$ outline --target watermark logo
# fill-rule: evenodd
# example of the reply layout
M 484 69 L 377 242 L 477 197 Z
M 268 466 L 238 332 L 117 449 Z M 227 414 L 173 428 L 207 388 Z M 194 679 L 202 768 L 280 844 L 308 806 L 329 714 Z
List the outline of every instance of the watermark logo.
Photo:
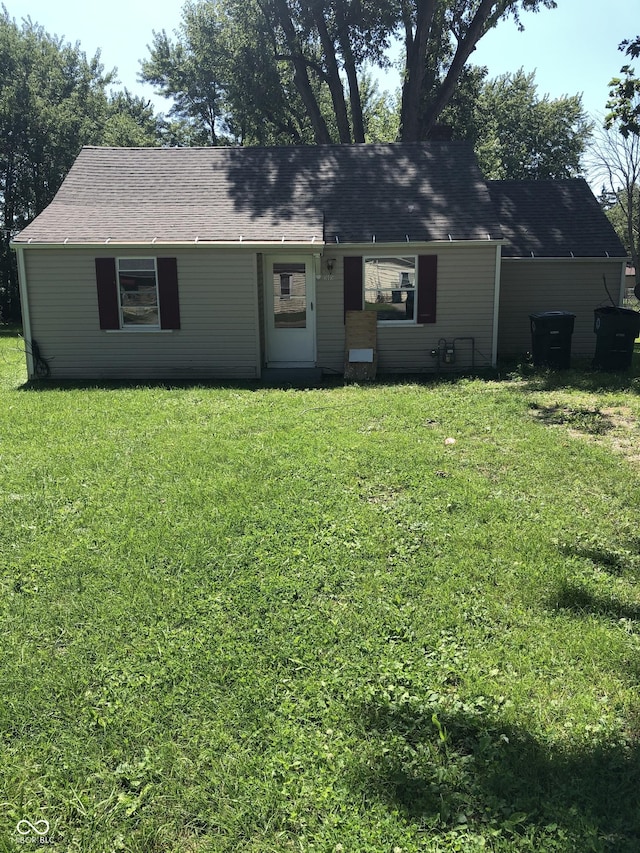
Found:
M 50 825 L 45 818 L 33 821 L 25 818 L 19 821 L 16 826 L 16 832 L 18 836 L 15 840 L 19 843 L 27 843 L 44 845 L 45 844 L 54 844 L 53 840 L 49 837 Z
M 28 819 L 24 819 L 19 821 L 16 827 L 17 832 L 21 835 L 24 836 L 31 834 L 42 836 L 48 835 L 50 827 L 49 823 L 44 819 L 38 820 L 34 823 L 31 823 Z

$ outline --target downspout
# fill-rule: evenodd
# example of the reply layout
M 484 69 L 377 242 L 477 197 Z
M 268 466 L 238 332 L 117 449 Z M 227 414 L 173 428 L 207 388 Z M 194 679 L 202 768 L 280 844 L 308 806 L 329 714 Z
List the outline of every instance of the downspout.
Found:
M 626 266 L 627 262 L 625 258 L 621 265 L 621 276 L 619 298 L 618 305 L 623 307 L 626 294 Z
M 26 359 L 28 379 L 33 379 L 35 375 L 34 362 L 31 344 L 31 326 L 27 287 L 26 265 L 24 255 L 24 247 L 19 245 L 14 245 L 17 257 L 18 280 L 21 308 L 23 332 L 23 336 L 25 343 Z
M 496 246 L 495 277 L 494 294 L 493 329 L 492 351 L 491 362 L 493 368 L 497 368 L 498 344 L 498 334 L 499 312 L 500 293 L 501 271 L 501 245 L 499 242 Z

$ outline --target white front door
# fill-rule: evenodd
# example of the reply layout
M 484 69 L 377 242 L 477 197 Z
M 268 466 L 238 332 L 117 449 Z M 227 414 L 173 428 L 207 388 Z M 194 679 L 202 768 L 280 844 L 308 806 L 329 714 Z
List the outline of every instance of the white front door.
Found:
M 308 256 L 282 255 L 266 256 L 265 293 L 267 364 L 272 366 L 293 367 L 304 367 L 315 366 L 315 280 L 313 258 Z

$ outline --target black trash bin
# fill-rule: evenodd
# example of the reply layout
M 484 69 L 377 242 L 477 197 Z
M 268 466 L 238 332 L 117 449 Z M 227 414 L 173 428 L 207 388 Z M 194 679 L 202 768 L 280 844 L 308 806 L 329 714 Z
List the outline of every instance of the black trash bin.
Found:
M 556 369 L 566 369 L 570 367 L 571 351 L 571 342 L 576 315 L 570 312 L 562 311 L 538 312 L 530 315 L 533 362 L 535 366 L 544 366 Z
M 606 306 L 594 310 L 594 331 L 596 335 L 596 348 L 593 363 L 593 368 L 605 370 L 625 370 L 630 368 L 631 364 L 635 341 L 640 331 L 640 313 L 632 310 L 613 306 Z

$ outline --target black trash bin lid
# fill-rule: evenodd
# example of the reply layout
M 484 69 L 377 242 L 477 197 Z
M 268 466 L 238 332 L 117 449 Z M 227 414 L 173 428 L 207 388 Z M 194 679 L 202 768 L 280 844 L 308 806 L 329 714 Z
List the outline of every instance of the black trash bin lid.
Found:
M 541 312 L 533 313 L 530 316 L 531 319 L 547 318 L 562 317 L 570 317 L 574 318 L 577 316 L 573 313 L 568 311 L 549 311 L 545 312 Z
M 617 316 L 636 317 L 640 316 L 640 312 L 632 309 L 619 306 L 603 306 L 598 308 L 594 309 L 594 314 L 601 314 L 611 316 Z

